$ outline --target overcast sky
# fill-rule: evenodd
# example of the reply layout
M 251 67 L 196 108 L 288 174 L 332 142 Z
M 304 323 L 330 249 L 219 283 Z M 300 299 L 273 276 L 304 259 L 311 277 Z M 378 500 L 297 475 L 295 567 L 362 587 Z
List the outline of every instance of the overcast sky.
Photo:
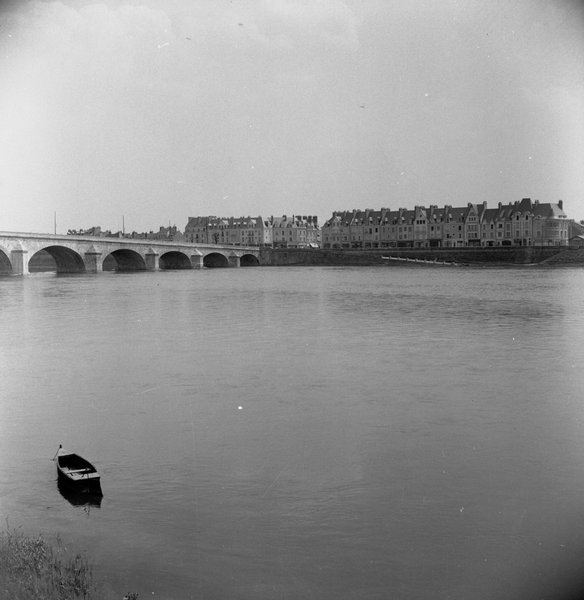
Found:
M 584 4 L 578 0 L 207 0 L 5 1 L 0 3 L 0 230 L 52 232 L 55 212 L 58 232 L 98 225 L 113 229 L 146 231 L 171 223 L 183 230 L 189 216 L 318 215 L 323 222 L 334 210 L 486 202 L 491 206 L 531 197 L 547 203 L 562 199 L 569 218 L 584 219 Z

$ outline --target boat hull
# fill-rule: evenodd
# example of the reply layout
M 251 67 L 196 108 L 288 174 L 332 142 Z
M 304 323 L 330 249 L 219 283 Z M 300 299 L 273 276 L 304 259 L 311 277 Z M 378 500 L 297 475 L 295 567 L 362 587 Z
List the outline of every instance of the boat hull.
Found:
M 58 481 L 59 485 L 67 486 L 65 487 L 73 492 L 93 494 L 101 493 L 101 486 L 100 477 L 89 477 L 77 479 L 74 479 L 59 469 L 58 470 Z
M 77 493 L 101 494 L 101 489 L 100 476 L 96 469 L 90 462 L 78 455 L 60 448 L 55 458 L 57 468 L 59 484 Z

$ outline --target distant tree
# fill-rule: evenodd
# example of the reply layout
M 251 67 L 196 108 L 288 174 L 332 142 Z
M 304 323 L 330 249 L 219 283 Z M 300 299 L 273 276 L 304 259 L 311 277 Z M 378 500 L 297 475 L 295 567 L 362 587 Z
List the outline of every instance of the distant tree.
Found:
M 213 240 L 215 244 L 218 244 L 220 235 L 219 236 L 219 232 L 214 232 L 212 235 Z

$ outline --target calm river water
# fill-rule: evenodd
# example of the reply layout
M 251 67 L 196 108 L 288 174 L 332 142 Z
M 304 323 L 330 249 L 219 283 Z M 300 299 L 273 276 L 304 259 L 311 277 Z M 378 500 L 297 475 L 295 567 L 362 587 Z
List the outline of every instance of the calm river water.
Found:
M 58 535 L 76 551 L 84 552 L 96 566 L 96 575 L 121 593 L 135 590 L 143 598 L 220 600 L 495 599 L 568 598 L 584 569 L 584 270 L 525 268 L 293 268 L 289 267 L 67 276 L 41 274 L 0 280 L 0 519 L 33 534 Z M 75 506 L 58 492 L 53 458 L 59 443 L 93 460 L 102 473 L 102 506 Z

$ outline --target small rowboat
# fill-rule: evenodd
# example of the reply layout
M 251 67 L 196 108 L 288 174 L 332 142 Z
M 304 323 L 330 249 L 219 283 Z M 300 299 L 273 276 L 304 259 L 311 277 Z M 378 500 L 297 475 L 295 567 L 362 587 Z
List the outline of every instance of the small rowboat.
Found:
M 89 493 L 101 493 L 100 479 L 100 475 L 95 467 L 88 461 L 77 454 L 67 451 L 60 445 L 55 457 L 57 468 L 59 482 L 68 486 L 78 492 Z

